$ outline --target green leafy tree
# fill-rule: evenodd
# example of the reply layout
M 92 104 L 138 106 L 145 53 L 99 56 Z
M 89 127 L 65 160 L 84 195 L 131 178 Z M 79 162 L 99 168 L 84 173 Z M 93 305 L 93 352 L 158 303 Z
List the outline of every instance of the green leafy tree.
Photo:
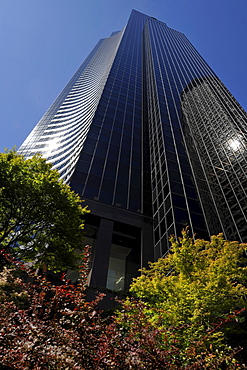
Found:
M 87 210 L 81 206 L 81 199 L 64 183 L 60 180 L 58 171 L 51 169 L 52 165 L 48 163 L 39 155 L 35 155 L 30 159 L 26 159 L 14 151 L 0 154 L 0 247 L 15 257 L 26 262 L 31 261 L 35 267 L 45 267 L 49 269 L 61 271 L 69 267 L 76 268 L 80 256 L 74 251 L 80 249 L 82 245 L 83 216 Z
M 247 244 L 240 244 L 235 241 L 231 242 L 224 240 L 223 235 L 212 236 L 211 241 L 207 241 L 199 239 L 194 240 L 190 238 L 187 231 L 183 231 L 183 237 L 177 240 L 173 237 L 171 240 L 171 252 L 166 258 L 160 259 L 154 263 L 150 263 L 150 269 L 142 268 L 142 275 L 134 280 L 130 289 L 137 297 L 144 299 L 157 308 L 161 308 L 167 313 L 166 318 L 170 324 L 174 325 L 187 323 L 192 324 L 207 324 L 213 321 L 224 313 L 228 313 L 232 310 L 242 308 L 246 306 L 247 282 L 247 260 L 245 256 L 245 251 L 247 248 Z
M 247 245 L 224 240 L 223 235 L 212 236 L 210 241 L 190 238 L 187 230 L 183 230 L 181 239 L 171 238 L 171 252 L 167 257 L 150 264 L 150 269 L 141 269 L 142 275 L 133 281 L 130 290 L 138 298 L 146 302 L 148 307 L 146 313 L 150 321 L 155 325 L 163 328 L 180 327 L 185 347 L 192 337 L 196 338 L 207 331 L 210 326 L 237 310 L 245 309 L 247 293 L 247 264 L 246 253 Z M 214 345 L 219 348 L 223 342 L 225 336 L 230 337 L 238 324 L 238 330 L 243 330 L 243 326 L 238 323 L 235 325 L 231 324 L 230 328 L 226 325 L 221 332 L 217 332 L 214 338 Z M 240 317 L 239 322 L 244 321 L 244 317 Z M 245 327 L 245 338 L 247 331 Z

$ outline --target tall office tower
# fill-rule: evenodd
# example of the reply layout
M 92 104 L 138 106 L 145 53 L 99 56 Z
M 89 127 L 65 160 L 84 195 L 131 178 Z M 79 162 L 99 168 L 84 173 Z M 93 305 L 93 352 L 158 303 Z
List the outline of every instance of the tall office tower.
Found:
M 223 84 L 183 34 L 168 27 L 165 23 L 133 10 L 125 29 L 99 42 L 68 84 L 22 145 L 18 151 L 28 157 L 40 151 L 60 172 L 62 177 L 87 203 L 91 212 L 86 221 L 86 232 L 89 242 L 93 246 L 91 278 L 91 285 L 124 291 L 139 267 L 166 254 L 169 248 L 169 234 L 180 235 L 181 229 L 188 225 L 192 233 L 204 238 L 222 231 L 227 239 L 247 242 L 247 172 L 246 149 L 247 115 Z

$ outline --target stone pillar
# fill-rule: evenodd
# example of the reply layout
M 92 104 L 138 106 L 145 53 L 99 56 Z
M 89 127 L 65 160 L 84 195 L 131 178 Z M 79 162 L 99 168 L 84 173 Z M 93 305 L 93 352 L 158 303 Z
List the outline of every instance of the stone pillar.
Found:
M 113 227 L 114 221 L 102 218 L 101 219 L 99 228 L 95 247 L 95 251 L 92 268 L 91 279 L 90 285 L 93 286 L 104 288 L 106 287 L 108 271 L 109 262 L 111 246 L 112 238 Z

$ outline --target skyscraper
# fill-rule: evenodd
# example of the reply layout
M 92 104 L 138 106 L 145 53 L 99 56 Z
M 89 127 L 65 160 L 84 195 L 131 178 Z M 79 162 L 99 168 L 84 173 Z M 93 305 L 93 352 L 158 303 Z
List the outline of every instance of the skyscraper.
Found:
M 204 238 L 222 231 L 227 239 L 247 242 L 247 167 L 246 154 L 247 114 L 183 34 L 168 27 L 165 23 L 133 10 L 126 27 L 99 42 L 21 146 L 18 152 L 28 157 L 38 152 L 45 156 L 60 172 L 62 177 L 87 203 L 91 212 L 86 221 L 86 234 L 93 247 L 92 258 L 91 285 L 119 291 L 125 289 L 139 268 L 150 260 L 156 260 L 166 254 L 169 249 L 169 234 L 180 235 L 181 229 L 188 225 L 192 233 Z

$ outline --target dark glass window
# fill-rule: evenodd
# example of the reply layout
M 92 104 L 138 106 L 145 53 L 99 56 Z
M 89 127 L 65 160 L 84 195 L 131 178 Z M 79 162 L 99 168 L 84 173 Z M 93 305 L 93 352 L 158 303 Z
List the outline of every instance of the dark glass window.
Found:
M 113 193 L 111 192 L 106 191 L 102 190 L 100 194 L 99 200 L 105 203 L 112 204 Z
M 110 153 L 113 154 L 118 155 L 119 153 L 119 147 L 114 145 L 111 145 L 109 149 Z
M 85 172 L 79 171 L 75 171 L 73 175 L 73 180 L 77 182 L 81 182 L 80 183 L 84 184 L 88 174 Z
M 73 180 L 70 184 L 71 189 L 77 193 L 77 194 L 81 195 L 84 185 L 85 184 L 81 184 L 74 181 Z
M 114 202 L 117 206 L 118 205 L 125 208 L 127 207 L 127 197 L 125 197 L 117 194 L 116 193 Z
M 95 153 L 97 156 L 105 158 L 106 154 L 106 150 L 98 148 L 97 148 Z
M 140 201 L 139 201 L 135 199 L 130 199 L 129 202 L 129 209 L 135 212 L 138 210 L 140 210 Z
M 119 173 L 124 174 L 126 174 L 126 176 L 129 172 L 129 167 L 121 164 L 119 166 Z
M 83 161 L 87 162 L 91 162 L 92 156 L 90 154 L 86 153 L 82 153 L 80 157 L 80 160 Z
M 89 175 L 87 182 L 88 185 L 93 185 L 91 186 L 99 187 L 101 181 L 101 177 L 100 177 L 93 175 Z
M 117 166 L 117 162 L 115 162 L 108 160 L 106 164 L 106 169 L 114 171 L 116 171 Z
M 119 183 L 118 185 L 117 183 L 116 191 L 117 193 L 122 195 L 127 196 L 128 192 L 128 187 L 125 185 Z
M 120 163 L 124 165 L 128 166 L 130 162 L 130 159 L 126 157 L 120 157 Z
M 205 229 L 205 226 L 204 217 L 201 215 L 193 213 L 191 213 L 191 216 L 193 227 L 203 229 Z
M 186 187 L 186 192 L 187 196 L 193 198 L 197 198 L 196 191 L 194 188 L 187 186 Z
M 106 169 L 103 176 L 104 176 L 104 178 L 111 180 L 115 180 L 116 174 L 117 173 L 110 170 Z
M 189 221 L 188 212 L 179 208 L 174 207 L 174 215 L 176 222 L 183 224 L 185 227 L 185 225 L 189 225 Z
M 105 159 L 103 158 L 98 157 L 94 157 L 93 164 L 93 165 L 102 166 L 104 165 Z
M 129 181 L 129 177 L 128 174 L 123 174 L 119 173 L 118 175 L 118 179 L 117 180 L 119 183 L 127 185 Z
M 93 154 L 94 150 L 94 146 L 93 146 L 86 144 L 85 144 L 83 148 L 83 150 L 86 154 L 87 153 Z
M 164 215 L 164 208 L 162 205 L 159 210 L 159 216 L 160 220 L 163 219 Z
M 87 172 L 89 169 L 90 163 L 86 162 L 80 160 L 80 162 L 79 160 L 76 166 L 76 169 L 80 171 Z
M 99 149 L 106 150 L 108 148 L 108 144 L 104 142 L 100 142 L 102 141 L 98 142 L 97 148 Z
M 201 209 L 200 205 L 198 204 L 200 203 L 195 200 L 191 199 L 188 198 L 189 209 L 193 212 L 200 213 L 202 212 Z
M 83 196 L 87 198 L 94 199 L 94 197 L 98 197 L 98 188 L 97 188 L 90 186 L 86 186 L 85 190 L 84 191 Z
M 193 187 L 194 184 L 193 183 L 192 177 L 188 175 L 183 175 L 184 182 L 185 184 Z
M 173 222 L 173 220 L 172 209 L 170 209 L 167 213 L 166 215 L 167 227 L 169 227 Z
M 189 166 L 183 166 L 182 168 L 182 172 L 185 174 L 191 175 L 191 170 Z
M 109 141 L 109 136 L 103 135 L 100 136 L 100 141 L 103 142 L 108 143 Z
M 176 194 L 172 194 L 173 205 L 176 207 L 182 208 L 186 209 L 186 205 L 185 198 L 182 196 Z
M 130 197 L 132 198 L 139 199 L 140 197 L 140 189 L 134 188 L 130 188 Z
M 165 219 L 163 219 L 160 224 L 160 228 L 161 234 L 162 236 L 166 231 L 166 226 Z
M 103 168 L 98 166 L 92 166 L 90 173 L 94 175 L 101 176 L 103 171 Z
M 121 156 L 123 156 L 129 158 L 130 156 L 130 150 L 124 149 L 122 148 L 121 152 Z M 134 153 L 133 154 L 134 156 Z
M 171 191 L 175 193 L 181 194 L 182 195 L 184 194 L 182 185 L 180 183 L 174 182 L 173 181 L 169 184 L 171 184 Z
M 97 140 L 92 138 L 87 138 L 85 144 L 89 144 L 90 145 L 95 146 L 97 142 Z
M 166 197 L 169 193 L 169 186 L 167 182 L 163 188 L 164 197 Z
M 177 172 L 179 171 L 179 169 L 177 163 L 172 161 L 168 161 L 168 168 Z
M 167 211 L 171 206 L 171 200 L 169 195 L 165 200 L 165 210 Z
M 88 137 L 95 139 L 99 138 L 98 137 L 98 132 L 95 132 L 91 131 L 88 133 Z

